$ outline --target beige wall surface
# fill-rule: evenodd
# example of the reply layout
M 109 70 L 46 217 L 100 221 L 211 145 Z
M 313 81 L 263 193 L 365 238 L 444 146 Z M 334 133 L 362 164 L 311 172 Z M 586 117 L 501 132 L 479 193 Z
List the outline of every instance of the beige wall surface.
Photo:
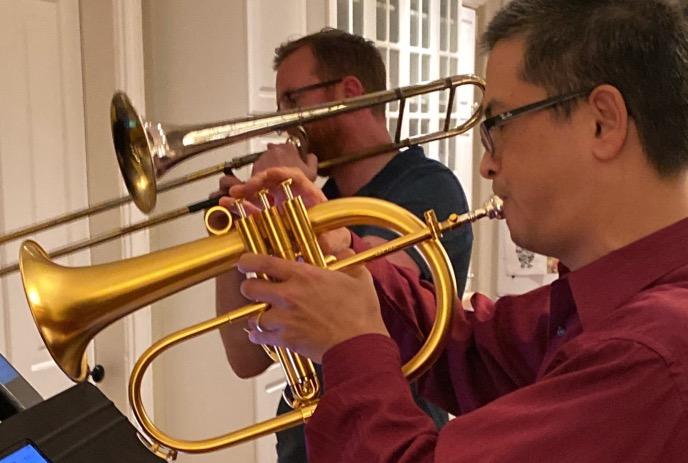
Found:
M 246 68 L 246 18 L 244 1 L 208 0 L 201 2 L 183 0 L 143 1 L 143 21 L 147 119 L 166 123 L 185 125 L 225 120 L 246 115 L 248 107 Z M 155 414 L 159 425 L 170 434 L 187 439 L 201 439 L 227 432 L 253 422 L 253 394 L 252 381 L 242 381 L 233 376 L 225 358 L 218 333 L 214 332 L 183 345 L 163 355 L 154 365 L 155 393 Z M 154 339 L 175 330 L 214 316 L 214 283 L 207 282 L 155 303 L 152 309 Z M 151 248 L 158 249 L 204 237 L 203 217 L 197 214 L 151 230 Z M 156 210 L 163 211 L 189 204 L 207 198 L 209 192 L 216 189 L 217 178 L 212 178 L 160 195 Z M 202 154 L 173 168 L 167 178 L 174 178 L 248 152 L 246 142 Z M 248 443 L 216 453 L 200 456 L 181 455 L 178 461 L 254 461 L 254 444 Z

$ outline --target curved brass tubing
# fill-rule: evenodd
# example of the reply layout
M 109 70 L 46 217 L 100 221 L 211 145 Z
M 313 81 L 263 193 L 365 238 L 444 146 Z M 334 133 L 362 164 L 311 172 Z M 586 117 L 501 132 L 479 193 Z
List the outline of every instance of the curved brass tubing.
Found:
M 60 367 L 75 381 L 84 381 L 89 373 L 85 351 L 88 342 L 103 328 L 137 309 L 230 269 L 245 249 L 239 234 L 233 231 L 222 236 L 213 236 L 143 256 L 118 262 L 86 267 L 67 268 L 52 263 L 36 243 L 27 241 L 22 247 L 20 261 L 23 283 L 33 316 L 48 349 Z M 331 270 L 339 270 L 415 245 L 428 262 L 436 289 L 436 321 L 420 351 L 402 367 L 408 380 L 415 380 L 433 364 L 443 348 L 451 323 L 456 292 L 452 268 L 439 241 L 441 233 L 483 217 L 501 218 L 501 204 L 495 197 L 483 207 L 462 215 L 452 214 L 446 221 L 438 222 L 431 211 L 426 214 L 426 225 L 405 209 L 388 202 L 369 198 L 345 198 L 317 205 L 308 211 L 312 229 L 317 234 L 344 226 L 367 224 L 391 229 L 401 234 L 399 238 L 329 265 Z M 219 436 L 195 441 L 176 439 L 160 431 L 146 414 L 141 395 L 141 384 L 146 370 L 153 360 L 164 351 L 183 341 L 267 309 L 267 304 L 255 303 L 179 331 L 156 342 L 139 358 L 132 372 L 129 385 L 130 400 L 135 416 L 148 436 L 153 451 L 171 457 L 178 451 L 193 453 L 209 452 L 287 428 L 307 420 L 315 409 L 318 399 L 279 417 Z M 173 451 L 160 451 L 161 445 Z

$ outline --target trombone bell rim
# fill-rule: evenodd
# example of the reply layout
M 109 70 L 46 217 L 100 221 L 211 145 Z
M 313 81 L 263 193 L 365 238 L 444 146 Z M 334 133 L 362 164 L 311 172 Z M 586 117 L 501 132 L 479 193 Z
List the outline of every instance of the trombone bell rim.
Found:
M 111 126 L 113 141 L 120 170 L 127 189 L 136 205 L 142 212 L 147 213 L 154 209 L 156 202 L 156 170 L 154 165 L 152 143 L 143 121 L 124 92 L 118 91 L 113 95 L 111 103 Z

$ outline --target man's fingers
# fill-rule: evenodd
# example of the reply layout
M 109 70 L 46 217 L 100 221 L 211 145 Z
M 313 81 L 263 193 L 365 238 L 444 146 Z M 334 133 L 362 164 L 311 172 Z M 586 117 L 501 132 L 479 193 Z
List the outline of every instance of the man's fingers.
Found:
M 271 331 L 265 330 L 261 332 L 255 329 L 251 329 L 248 333 L 249 340 L 254 344 L 258 344 L 272 346 L 278 346 L 285 347 L 283 340 L 279 335 L 279 331 Z
M 252 198 L 260 191 L 264 189 L 270 190 L 274 195 L 282 195 L 282 182 L 288 179 L 292 179 L 292 191 L 297 195 L 308 196 L 311 202 L 321 202 L 326 200 L 324 195 L 306 176 L 300 169 L 292 167 L 273 167 L 258 173 L 242 184 L 233 186 L 229 192 L 234 198 Z
M 364 277 L 370 275 L 370 273 L 363 263 L 358 263 L 360 264 L 353 265 L 340 270 L 342 272 L 356 279 Z M 353 249 L 347 248 L 336 253 L 335 256 L 338 260 L 343 260 L 356 254 Z
M 251 278 L 241 282 L 240 287 L 240 291 L 243 296 L 250 300 L 264 302 L 275 307 L 284 307 L 286 303 L 285 299 L 282 295 L 282 283 L 275 281 L 266 280 L 259 278 Z
M 305 177 L 302 170 L 296 167 L 278 166 L 280 167 L 272 167 L 261 172 L 262 176 L 257 176 L 250 179 L 250 187 L 259 188 L 269 188 L 271 189 L 279 187 L 282 182 L 290 178 L 292 179 Z
M 250 331 L 275 331 L 280 325 L 279 309 L 275 310 L 271 309 L 267 309 L 256 316 L 252 317 L 247 320 L 247 326 Z
M 219 187 L 221 192 L 226 193 L 232 186 L 243 183 L 233 175 L 225 175 L 220 178 L 219 183 Z
M 308 153 L 305 157 L 305 162 L 309 169 L 309 170 L 318 172 L 317 171 L 318 165 L 318 158 L 312 153 Z
M 355 254 L 354 250 L 350 248 L 345 248 L 347 249 L 343 249 L 335 254 L 335 256 L 338 260 L 342 260 L 349 257 L 353 256 Z
M 231 211 L 235 211 L 235 207 L 236 199 L 228 196 L 222 196 L 219 200 L 219 205 Z
M 251 318 L 247 321 L 249 338 L 254 343 L 274 346 L 282 344 L 280 337 L 282 319 L 281 314 L 279 309 L 268 309 L 257 316 Z
M 240 215 L 236 205 L 237 199 L 233 197 L 229 196 L 222 196 L 219 201 L 219 205 L 227 209 L 235 215 L 238 216 Z M 251 215 L 256 213 L 262 210 L 257 206 L 249 201 L 244 200 L 242 204 L 247 215 Z
M 259 273 L 264 274 L 276 281 L 285 281 L 302 270 L 305 264 L 266 255 L 248 253 L 241 256 L 237 264 L 238 270 L 243 273 Z

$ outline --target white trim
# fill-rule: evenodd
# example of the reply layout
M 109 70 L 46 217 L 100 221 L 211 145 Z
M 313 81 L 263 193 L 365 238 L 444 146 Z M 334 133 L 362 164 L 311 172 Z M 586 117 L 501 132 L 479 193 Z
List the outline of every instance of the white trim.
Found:
M 115 64 L 115 88 L 126 92 L 132 100 L 140 114 L 145 114 L 145 92 L 142 12 L 140 0 L 113 0 L 113 20 Z M 127 373 L 131 371 L 137 359 L 152 343 L 152 328 L 150 306 L 134 312 L 133 316 L 124 318 L 125 363 L 127 367 Z M 148 229 L 122 238 L 122 258 L 129 258 L 150 251 Z M 121 220 L 124 226 L 146 219 L 131 203 L 120 209 Z M 152 416 L 154 410 L 152 375 L 147 375 L 141 392 L 148 411 Z M 126 190 L 121 182 L 119 191 L 126 195 Z
M 265 38 L 266 28 L 270 25 L 264 20 L 267 10 L 272 9 L 271 15 L 280 14 L 280 8 L 288 8 L 289 14 L 282 24 L 284 31 L 279 32 L 288 32 L 287 39 L 304 36 L 307 32 L 307 16 L 308 10 L 306 0 L 292 0 L 288 2 L 280 2 L 276 4 L 270 4 L 275 0 L 247 0 L 246 5 L 247 71 L 249 98 L 249 114 L 263 114 L 273 112 L 275 107 L 275 91 L 272 70 L 266 71 L 263 58 L 267 52 L 271 54 L 275 44 L 271 43 L 268 47 Z
M 85 129 L 83 96 L 83 86 L 81 68 L 81 36 L 78 0 L 67 1 L 62 0 L 57 3 L 58 10 L 59 26 L 61 30 L 60 39 L 63 43 L 61 47 L 62 50 L 79 50 L 79 55 L 69 53 L 62 56 L 60 61 L 63 76 L 70 70 L 74 70 L 71 75 L 62 81 L 62 95 L 68 95 L 72 97 L 64 99 L 65 120 L 80 122 L 72 127 L 65 127 L 64 135 L 65 141 L 65 147 L 68 152 L 80 151 L 85 160 Z M 77 183 L 73 180 L 67 181 L 69 210 L 75 209 L 82 204 L 75 204 L 75 197 L 84 194 Z M 73 175 L 87 179 L 85 162 L 76 169 L 67 170 L 65 173 L 68 177 Z M 75 31 L 75 34 L 66 34 L 61 31 Z M 70 234 L 70 241 L 77 239 Z M 73 59 L 78 62 L 68 62 L 69 59 Z M 79 95 L 78 100 L 74 99 L 74 95 Z M 84 227 L 88 229 L 89 224 L 85 223 Z
M 368 1 L 363 3 L 363 24 L 362 28 L 364 36 L 369 37 L 376 37 L 376 10 L 377 6 L 375 2 Z
M 468 7 L 470 8 L 477 9 L 485 5 L 489 0 L 462 0 L 462 3 L 464 7 Z
M 337 26 L 337 0 L 329 0 L 328 4 L 327 21 L 328 26 L 333 28 Z
M 65 170 L 67 190 L 67 196 L 68 210 L 74 210 L 87 205 L 78 201 L 83 194 L 88 192 L 88 179 L 86 150 L 85 145 L 86 141 L 83 90 L 83 82 L 81 46 L 81 25 L 78 0 L 62 0 L 57 2 L 59 25 L 62 31 L 77 31 L 68 35 L 61 32 L 59 35 L 62 42 L 61 50 L 78 50 L 77 56 L 70 53 L 62 56 L 61 63 L 62 75 L 66 77 L 68 70 L 73 70 L 71 75 L 62 80 L 62 96 L 70 95 L 64 101 L 65 120 L 80 122 L 64 129 L 64 145 L 67 151 L 71 153 L 81 152 L 83 162 L 71 166 Z M 68 232 L 68 242 L 74 242 L 82 236 L 74 236 L 75 227 L 79 226 L 84 227 L 85 236 L 90 236 L 90 221 L 82 221 L 81 225 L 73 224 L 67 228 Z M 80 252 L 88 255 L 85 261 L 77 258 L 78 254 L 72 254 L 65 259 L 69 265 L 86 265 L 91 263 L 90 249 Z M 87 359 L 95 359 L 95 348 L 92 341 L 86 351 Z M 70 58 L 75 58 L 78 62 L 65 62 Z M 86 185 L 81 185 L 81 179 L 85 179 Z

